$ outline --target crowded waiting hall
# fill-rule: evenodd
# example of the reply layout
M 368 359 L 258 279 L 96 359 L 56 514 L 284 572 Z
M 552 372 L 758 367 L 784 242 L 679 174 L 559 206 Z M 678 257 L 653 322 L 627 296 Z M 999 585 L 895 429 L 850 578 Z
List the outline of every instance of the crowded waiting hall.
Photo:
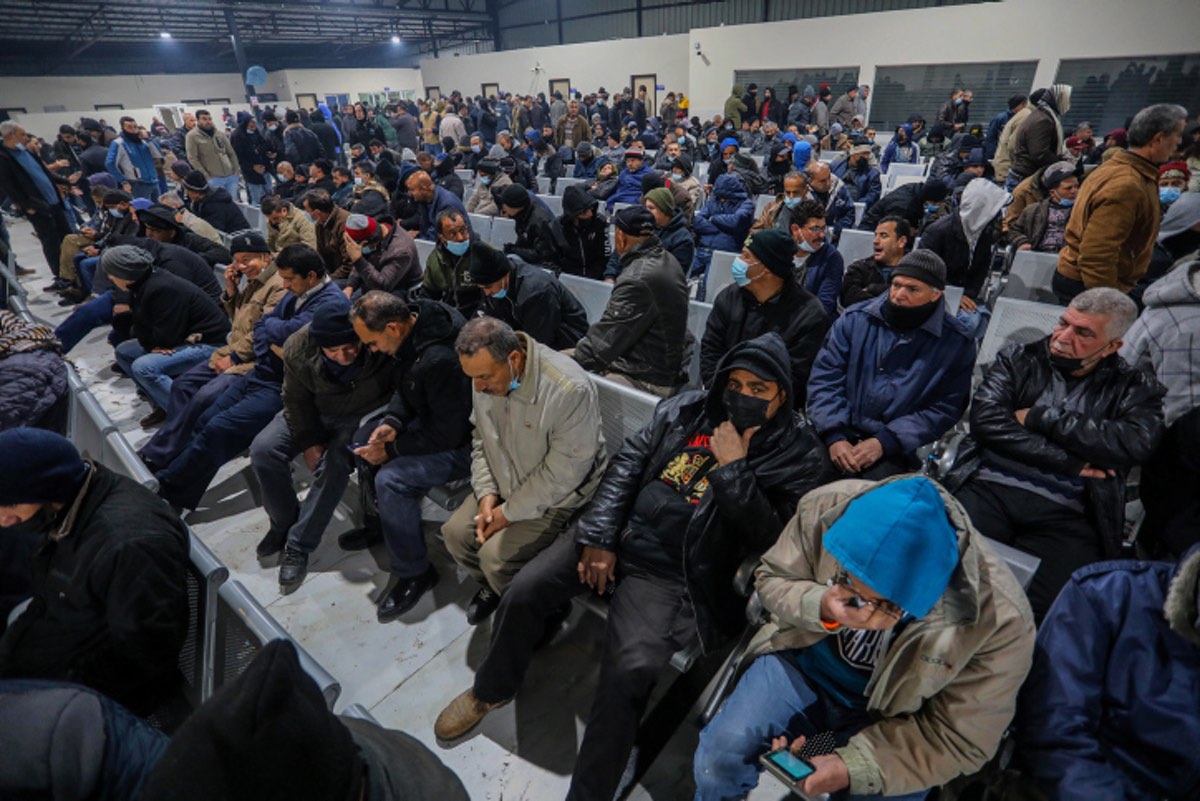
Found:
M 1200 3 L 1177 0 L 866 0 L 857 3 L 450 0 L 0 2 L 0 801 L 737 801 L 1198 801 L 1200 790 Z

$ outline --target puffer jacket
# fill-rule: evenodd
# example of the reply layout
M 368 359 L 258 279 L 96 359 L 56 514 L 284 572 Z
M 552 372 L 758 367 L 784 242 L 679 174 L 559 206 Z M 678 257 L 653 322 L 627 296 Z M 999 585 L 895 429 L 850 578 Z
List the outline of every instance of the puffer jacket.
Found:
M 838 178 L 842 179 L 851 196 L 852 202 L 861 202 L 865 204 L 865 209 L 869 209 L 882 197 L 882 186 L 880 170 L 870 165 L 866 171 L 856 169 L 849 166 L 849 159 L 840 159 L 831 165 L 831 169 Z
M 683 572 L 685 586 L 693 605 L 699 639 L 706 652 L 710 652 L 726 638 L 737 634 L 745 625 L 745 599 L 734 592 L 733 576 L 743 561 L 770 548 L 801 497 L 833 476 L 824 451 L 802 414 L 783 408 L 751 438 L 747 457 L 713 469 L 708 474 L 709 488 L 692 514 L 683 538 Z M 730 361 L 751 351 L 775 366 L 781 388 L 792 394 L 790 358 L 782 340 L 773 334 L 736 345 L 722 360 L 710 391 L 689 391 L 659 403 L 650 422 L 626 441 L 612 460 L 593 500 L 574 528 L 577 544 L 616 552 L 620 560 L 659 547 L 650 537 L 629 537 L 627 527 L 640 491 L 659 477 L 670 462 L 697 433 L 714 428 L 729 419 L 723 401 Z M 637 561 L 660 558 L 658 554 L 648 553 Z
M 754 200 L 749 197 L 743 184 L 734 175 L 724 174 L 717 178 L 712 195 L 704 206 L 696 214 L 693 225 L 699 245 L 710 249 L 739 253 L 754 221 Z
M 358 355 L 359 372 L 348 384 L 335 380 L 328 372 L 322 350 L 309 333 L 308 325 L 288 338 L 284 346 L 283 414 L 294 442 L 300 450 L 328 442 L 333 434 L 324 427 L 322 418 L 359 418 L 386 403 L 391 395 L 395 362 L 388 354 L 361 348 Z
M 224 233 L 233 233 L 251 228 L 241 211 L 236 205 L 227 191 L 221 188 L 210 188 L 200 201 L 193 203 L 190 210 L 199 217 Z
M 795 409 L 802 410 L 806 403 L 808 377 L 830 323 L 817 298 L 793 280 L 786 282 L 778 295 L 761 304 L 750 291 L 732 284 L 723 288 L 715 298 L 701 343 L 701 376 L 705 387 L 714 388 L 720 364 L 730 352 L 741 344 L 772 331 L 781 337 L 788 353 L 790 372 L 789 399 Z
M 877 438 L 888 456 L 911 454 L 920 446 L 936 441 L 960 419 L 967 406 L 975 354 L 974 342 L 962 323 L 943 310 L 936 310 L 924 324 L 910 332 L 897 331 L 884 321 L 882 311 L 886 295 L 850 308 L 834 323 L 813 366 L 808 389 L 810 418 L 827 445 L 858 435 Z
M 501 397 L 472 392 L 472 451 L 471 482 L 476 499 L 495 494 L 503 500 L 502 511 L 509 521 L 537 520 L 551 510 L 573 511 L 585 505 L 592 497 L 604 473 L 608 460 L 601 428 L 598 392 L 582 368 L 569 358 L 519 332 L 526 355 L 525 368 L 518 388 Z
M 1018 691 L 1030 668 L 1034 645 L 1034 620 L 1027 599 L 1003 559 L 988 546 L 958 501 L 939 487 L 950 522 L 957 532 L 959 562 L 941 599 L 925 617 L 912 621 L 890 641 L 867 687 L 867 709 L 875 720 L 836 751 L 849 769 L 851 795 L 903 795 L 942 785 L 959 775 L 974 773 L 994 755 L 1015 711 Z M 797 511 L 756 571 L 756 589 L 770 620 L 753 640 L 749 652 L 757 654 L 807 648 L 830 636 L 820 621 L 819 602 L 842 566 L 821 545 L 824 536 L 855 498 L 880 484 L 850 478 L 815 489 L 802 498 Z
M 1192 799 L 1200 797 L 1200 759 L 1195 744 L 1200 738 L 1200 682 L 1200 639 L 1195 634 L 1195 560 L 1185 570 L 1171 563 L 1122 560 L 1091 565 L 1076 571 L 1060 593 L 1038 632 L 1032 668 L 1021 693 L 1018 717 L 1018 757 L 1024 772 L 1038 790 L 1023 797 L 1060 801 L 1122 801 L 1129 799 Z
M 1165 389 L 1151 373 L 1128 366 L 1116 353 L 1104 359 L 1069 392 L 1062 374 L 1050 364 L 1048 337 L 1026 345 L 1012 345 L 1000 352 L 974 395 L 970 417 L 970 437 L 961 445 L 957 462 L 944 483 L 954 491 L 978 471 L 982 463 L 1000 456 L 1006 469 L 1017 470 L 1024 464 L 1067 476 L 1077 476 L 1085 465 L 1117 471 L 1114 478 L 1083 480 L 1087 517 L 1100 536 L 1106 559 L 1118 557 L 1122 547 L 1126 480 L 1130 469 L 1147 461 L 1164 431 L 1162 405 Z M 1015 410 L 1029 408 L 1023 425 L 1016 423 Z
M 315 226 L 302 211 L 292 205 L 287 210 L 286 215 L 279 225 L 270 224 L 267 237 L 269 247 L 273 253 L 277 253 L 285 247 L 292 244 L 304 244 L 317 250 L 317 239 Z
M 67 392 L 66 368 L 61 355 L 61 345 L 47 326 L 28 322 L 9 311 L 0 309 L 0 431 L 23 426 L 34 426 Z
M 238 112 L 238 125 L 231 137 L 230 142 L 236 155 L 243 179 L 247 184 L 266 185 L 266 171 L 270 169 L 270 160 L 267 155 L 268 145 L 261 133 L 257 129 L 252 132 L 248 130 L 248 123 L 254 119 L 248 112 Z M 260 166 L 264 168 L 264 173 L 253 168 Z
M 186 527 L 163 500 L 141 485 L 100 465 L 93 465 L 87 479 L 33 560 L 34 589 L 32 602 L 0 639 L 0 678 L 37 678 L 75 682 L 99 691 L 143 717 L 156 709 L 179 684 L 178 656 L 185 639 L 189 617 L 187 593 L 188 535 Z
M 565 257 L 568 246 L 558 219 L 542 203 L 532 201 L 515 217 L 516 241 L 505 245 L 504 252 L 519 257 L 530 264 L 545 265 L 560 269 Z
M 195 169 L 203 173 L 206 178 L 218 178 L 241 174 L 241 170 L 237 152 L 223 131 L 215 127 L 211 135 L 204 133 L 198 124 L 185 137 L 187 160 Z
M 621 271 L 601 319 L 595 322 L 576 346 L 575 359 L 587 370 L 601 374 L 610 370 L 659 386 L 678 387 L 686 381 L 685 358 L 689 351 L 687 326 L 688 308 L 687 284 L 683 272 L 654 236 L 650 236 L 621 256 Z
M 572 348 L 587 331 L 588 323 L 586 312 L 579 300 L 552 274 L 538 266 L 526 264 L 511 264 L 507 292 L 504 298 L 485 296 L 480 307 L 484 314 L 504 321 L 516 330 L 522 331 L 537 341 L 556 350 Z
M 826 243 L 814 253 L 810 254 L 801 266 L 797 266 L 795 271 L 805 289 L 819 300 L 829 320 L 835 320 L 838 315 L 837 305 L 842 288 L 845 271 L 844 259 L 839 251 L 832 244 Z
M 210 366 L 226 356 L 232 357 L 234 365 L 224 372 L 234 375 L 247 374 L 254 366 L 253 332 L 255 325 L 264 314 L 269 314 L 282 299 L 287 291 L 276 271 L 276 266 L 272 262 L 254 279 L 247 281 L 233 297 L 222 293 L 221 302 L 232 322 L 228 343 L 215 351 L 209 359 Z
M 611 213 L 616 202 L 636 204 L 640 202 L 642 195 L 642 181 L 643 177 L 653 172 L 652 168 L 644 162 L 642 167 L 635 172 L 631 172 L 628 168 L 622 169 L 619 174 L 614 191 L 606 197 L 606 210 Z
M 407 291 L 421 282 L 423 270 L 414 240 L 408 233 L 389 223 L 389 228 L 375 251 L 369 254 L 364 252 L 353 264 L 347 287 L 364 292 L 379 290 L 388 292 Z

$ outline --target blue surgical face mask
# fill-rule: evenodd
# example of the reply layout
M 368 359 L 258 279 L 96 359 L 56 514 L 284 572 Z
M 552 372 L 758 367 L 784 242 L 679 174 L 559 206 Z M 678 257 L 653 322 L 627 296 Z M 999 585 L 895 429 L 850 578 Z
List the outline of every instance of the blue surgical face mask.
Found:
M 307 212 L 305 212 L 305 216 L 308 220 L 310 222 L 316 224 L 317 222 L 313 216 L 313 215 Z
M 485 186 L 489 186 L 493 179 L 489 176 L 480 176 L 480 182 Z
M 359 186 L 363 185 L 363 179 L 360 177 L 355 177 L 354 180 L 354 185 Z
M 495 299 L 500 300 L 507 298 L 507 288 L 502 288 L 494 293 L 491 297 Z
M 1070 207 L 1074 205 L 1075 200 L 1073 199 L 1060 198 L 1058 201 L 1058 205 L 1062 207 Z
M 361 248 L 363 255 L 368 255 L 374 252 L 375 248 L 371 246 L 365 245 Z
M 26 150 L 26 146 L 22 143 L 17 143 L 15 146 L 15 150 L 20 151 L 22 152 Z
M 269 124 L 271 125 L 267 125 L 267 130 L 273 132 L 277 130 L 279 125 L 275 124 Z
M 931 214 L 937 211 L 939 207 L 938 204 L 934 204 L 926 203 L 924 206 L 924 210 L 926 214 Z
M 517 378 L 517 371 L 510 361 L 509 365 L 512 377 L 510 380 L 509 389 L 510 392 L 518 390 L 521 386 L 521 382 L 519 378 Z M 497 292 L 497 296 L 501 295 Z
M 122 211 L 116 208 L 111 208 L 113 209 L 108 209 L 108 213 L 114 218 L 122 218 L 124 215 Z
M 794 209 L 802 202 L 803 198 L 799 197 L 785 197 L 784 202 L 785 206 L 789 209 Z
M 672 180 L 679 182 L 685 180 L 684 175 L 680 173 L 672 173 Z
M 479 145 L 471 145 L 471 148 L 472 152 L 476 153 L 480 153 L 482 149 L 483 148 Z
M 736 257 L 733 261 L 731 269 L 732 277 L 735 284 L 740 287 L 748 286 L 754 279 L 750 278 L 748 274 L 749 265 L 740 257 Z
M 286 180 L 282 175 L 276 173 L 275 177 L 278 182 L 283 183 L 287 182 L 287 178 Z
M 470 246 L 470 240 L 456 241 L 448 241 L 445 242 L 447 250 L 452 254 L 456 256 L 462 256 L 467 252 Z
M 1181 196 L 1182 192 L 1179 188 L 1171 187 L 1160 187 L 1159 192 L 1159 198 L 1161 203 L 1165 205 L 1173 203 L 1175 201 Z
M 815 253 L 817 249 L 810 244 L 806 240 L 801 240 L 798 245 L 798 248 L 802 251 L 808 253 Z

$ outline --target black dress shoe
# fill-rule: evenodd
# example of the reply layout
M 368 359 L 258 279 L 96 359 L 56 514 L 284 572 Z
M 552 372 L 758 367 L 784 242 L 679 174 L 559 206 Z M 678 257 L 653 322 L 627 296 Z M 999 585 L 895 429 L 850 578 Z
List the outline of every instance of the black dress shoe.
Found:
M 256 553 L 259 559 L 263 559 L 274 555 L 283 550 L 287 540 L 287 531 L 282 532 L 271 529 L 267 533 L 258 544 L 256 548 Z
M 469 604 L 466 611 L 467 622 L 471 625 L 476 625 L 489 617 L 499 605 L 500 595 L 494 592 L 488 587 L 483 587 L 478 591 Z
M 377 617 L 379 622 L 386 623 L 396 619 L 413 608 L 427 590 L 431 589 L 439 581 L 439 575 L 432 564 L 425 573 L 419 576 L 411 578 L 399 578 L 396 583 L 384 596 L 377 607 Z
M 378 522 L 346 531 L 338 537 L 338 546 L 345 551 L 358 551 L 368 549 L 383 540 L 382 532 Z
M 148 429 L 162 424 L 166 419 L 166 413 L 162 408 L 154 407 L 151 412 L 139 421 L 140 428 Z
M 286 547 L 282 558 L 279 575 L 279 581 L 281 592 L 286 594 L 296 589 L 303 581 L 307 573 L 308 554 L 292 548 Z

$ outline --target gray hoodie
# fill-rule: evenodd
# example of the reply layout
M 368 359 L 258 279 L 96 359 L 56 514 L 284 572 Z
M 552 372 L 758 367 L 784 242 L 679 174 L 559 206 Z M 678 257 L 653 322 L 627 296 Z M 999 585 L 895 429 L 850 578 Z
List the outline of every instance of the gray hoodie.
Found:
M 1180 262 L 1145 291 L 1143 299 L 1146 308 L 1126 334 L 1119 354 L 1132 365 L 1151 368 L 1167 389 L 1164 405 L 1165 421 L 1168 427 L 1190 410 L 1200 405 L 1200 262 L 1194 256 Z

